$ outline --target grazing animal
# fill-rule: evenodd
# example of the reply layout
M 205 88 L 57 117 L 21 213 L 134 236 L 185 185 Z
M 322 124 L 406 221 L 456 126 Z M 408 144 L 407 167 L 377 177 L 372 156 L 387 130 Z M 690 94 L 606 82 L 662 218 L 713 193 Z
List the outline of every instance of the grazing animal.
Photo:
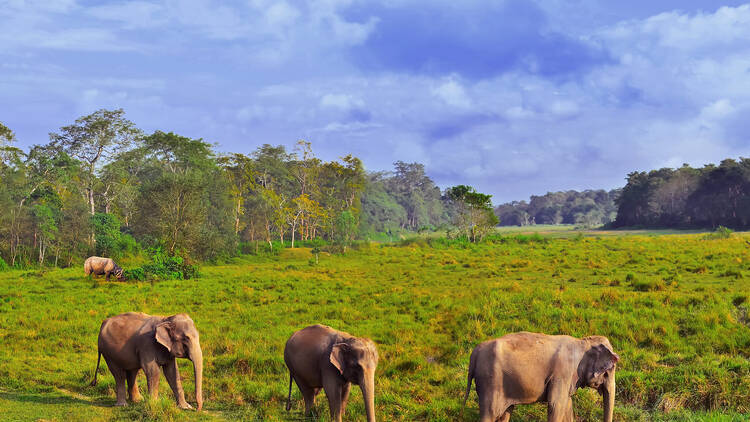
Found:
M 308 414 L 314 403 L 315 397 L 323 387 L 328 400 L 331 417 L 336 422 L 341 422 L 347 404 L 351 383 L 358 384 L 362 392 L 368 422 L 375 422 L 374 407 L 374 376 L 378 360 L 378 355 L 375 344 L 369 339 L 358 338 L 324 325 L 313 325 L 295 332 L 287 341 L 284 352 L 284 359 L 290 373 L 289 394 L 286 410 L 290 411 L 292 382 L 293 379 L 302 393 L 305 403 L 305 414 Z
M 174 394 L 178 407 L 185 409 L 193 408 L 185 400 L 176 358 L 187 358 L 193 362 L 195 379 L 195 395 L 197 403 L 197 410 L 201 410 L 203 402 L 202 391 L 202 381 L 203 359 L 199 341 L 199 334 L 192 319 L 186 314 L 179 314 L 167 317 L 149 315 L 141 313 L 125 313 L 105 319 L 101 326 L 98 339 L 98 358 L 92 386 L 97 384 L 97 374 L 101 357 L 104 356 L 106 363 L 115 379 L 116 387 L 117 406 L 126 406 L 126 380 L 131 401 L 135 402 L 141 399 L 136 380 L 139 370 L 143 369 L 147 379 L 148 390 L 153 400 L 158 397 L 158 388 L 161 368 Z
M 485 422 L 508 422 L 514 405 L 541 402 L 548 403 L 548 422 L 574 422 L 571 397 L 579 387 L 590 387 L 596 389 L 603 397 L 604 422 L 611 422 L 613 417 L 615 390 L 615 368 L 619 358 L 606 337 L 594 336 L 581 339 L 560 335 L 553 336 L 527 332 L 519 332 L 481 343 L 473 351 L 470 358 L 467 387 L 464 402 L 464 407 L 474 378 L 480 409 L 480 421 Z
M 94 256 L 87 258 L 84 264 L 84 271 L 86 276 L 90 277 L 93 275 L 106 275 L 106 280 L 109 281 L 110 275 L 114 274 L 118 280 L 123 280 L 123 269 L 116 264 L 112 259 Z

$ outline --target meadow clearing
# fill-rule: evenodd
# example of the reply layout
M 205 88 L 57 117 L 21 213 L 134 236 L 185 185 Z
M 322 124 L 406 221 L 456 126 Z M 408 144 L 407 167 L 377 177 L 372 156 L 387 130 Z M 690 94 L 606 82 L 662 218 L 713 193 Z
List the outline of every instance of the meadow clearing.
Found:
M 277 256 L 236 258 L 222 264 L 202 267 L 202 278 L 184 281 L 124 282 L 88 281 L 79 266 L 63 270 L 0 272 L 0 419 L 5 420 L 89 421 L 138 420 L 300 420 L 303 402 L 295 385 L 292 413 L 284 412 L 289 377 L 282 356 L 285 341 L 293 331 L 313 323 L 323 323 L 377 342 L 381 359 L 376 377 L 376 414 L 380 421 L 455 421 L 459 419 L 470 351 L 478 342 L 520 330 L 579 336 L 598 334 L 607 336 L 622 359 L 618 367 L 615 421 L 742 421 L 750 417 L 750 235 L 736 233 L 727 239 L 712 239 L 703 234 L 653 235 L 603 233 L 589 236 L 508 234 L 478 245 L 435 239 L 413 239 L 391 244 L 368 243 L 343 255 L 322 255 L 316 264 L 308 248 L 287 249 Z M 189 313 L 200 330 L 204 359 L 204 412 L 177 411 L 166 381 L 162 378 L 159 401 L 114 408 L 114 379 L 102 364 L 97 387 L 89 387 L 96 362 L 96 339 L 102 319 L 127 311 L 157 314 Z M 601 420 L 601 398 L 591 389 L 580 389 L 573 400 L 578 421 Z M 547 415 L 545 405 L 516 406 L 512 421 L 543 421 Z M 364 407 L 359 390 L 354 388 L 345 420 L 364 420 Z M 187 399 L 194 404 L 192 367 L 188 360 L 179 360 Z M 466 421 L 477 420 L 476 393 L 472 390 L 465 416 Z M 315 408 L 318 420 L 328 420 L 328 406 L 321 392 Z M 138 380 L 145 394 L 145 377 L 141 374 Z

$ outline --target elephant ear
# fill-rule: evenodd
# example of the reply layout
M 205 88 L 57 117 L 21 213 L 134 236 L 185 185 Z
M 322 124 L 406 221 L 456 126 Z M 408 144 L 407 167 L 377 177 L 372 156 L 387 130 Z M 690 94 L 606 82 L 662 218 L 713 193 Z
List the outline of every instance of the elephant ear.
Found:
M 172 350 L 172 342 L 170 334 L 171 326 L 170 322 L 162 322 L 156 326 L 155 334 L 155 338 L 157 342 L 167 348 L 170 353 Z
M 617 354 L 611 351 L 610 349 L 603 345 L 596 346 L 597 351 L 596 360 L 593 365 L 593 378 L 598 378 L 604 373 L 612 369 L 619 360 L 621 358 Z
M 329 360 L 337 369 L 343 375 L 344 371 L 346 368 L 346 362 L 345 355 L 349 350 L 350 346 L 346 343 L 335 343 L 332 348 Z

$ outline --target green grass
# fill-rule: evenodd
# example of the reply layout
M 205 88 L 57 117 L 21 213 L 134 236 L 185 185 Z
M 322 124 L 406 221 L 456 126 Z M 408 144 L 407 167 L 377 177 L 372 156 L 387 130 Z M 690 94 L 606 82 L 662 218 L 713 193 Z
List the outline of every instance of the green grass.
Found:
M 81 269 L 0 272 L 0 407 L 3 420 L 107 421 L 112 420 L 298 420 L 303 403 L 295 386 L 292 414 L 284 412 L 288 375 L 282 357 L 284 342 L 293 331 L 313 323 L 323 323 L 376 341 L 381 357 L 376 380 L 376 410 L 379 421 L 458 421 L 469 355 L 476 343 L 510 332 L 524 330 L 579 336 L 599 334 L 608 336 L 622 360 L 618 372 L 616 421 L 747 421 L 750 410 L 750 306 L 750 237 L 738 233 L 728 239 L 708 240 L 696 234 L 661 236 L 506 237 L 492 244 L 472 245 L 418 239 L 405 246 L 366 244 L 344 256 L 321 254 L 319 265 L 312 265 L 309 249 L 286 250 L 278 257 L 237 258 L 222 266 L 203 266 L 201 279 L 147 283 L 92 282 L 83 277 Z M 165 379 L 161 381 L 160 401 L 114 408 L 114 380 L 104 366 L 97 387 L 88 386 L 96 361 L 96 337 L 103 318 L 126 311 L 140 311 L 152 314 L 189 313 L 199 327 L 205 360 L 204 412 L 177 411 Z M 602 400 L 587 388 L 576 393 L 574 407 L 578 420 L 599 420 Z M 543 421 L 547 413 L 543 405 L 517 406 L 512 421 Z M 359 390 L 353 388 L 346 420 L 364 420 L 364 408 Z M 191 362 L 183 360 L 180 367 L 188 400 L 194 403 Z M 329 411 L 322 393 L 315 408 L 317 420 L 326 420 Z M 472 391 L 465 420 L 477 420 L 476 394 Z M 145 378 L 140 375 L 141 392 L 145 393 Z

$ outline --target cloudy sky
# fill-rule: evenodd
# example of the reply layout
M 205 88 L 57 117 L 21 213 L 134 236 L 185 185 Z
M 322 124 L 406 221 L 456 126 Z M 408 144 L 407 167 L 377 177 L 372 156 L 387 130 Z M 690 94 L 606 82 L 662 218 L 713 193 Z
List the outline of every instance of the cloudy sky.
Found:
M 554 190 L 620 187 L 628 172 L 689 163 L 698 166 L 728 157 L 750 156 L 750 5 L 740 1 L 659 0 L 568 0 L 434 1 L 390 0 L 375 2 L 353 0 L 263 1 L 166 0 L 162 1 L 0 0 L 0 120 L 16 132 L 21 147 L 48 142 L 48 133 L 100 108 L 125 108 L 128 117 L 145 131 L 164 130 L 217 143 L 219 150 L 248 153 L 264 143 L 292 145 L 299 139 L 309 140 L 319 157 L 328 160 L 350 153 L 360 156 L 369 170 L 389 169 L 395 160 L 422 162 L 439 185 L 469 184 L 493 195 L 496 203 Z

